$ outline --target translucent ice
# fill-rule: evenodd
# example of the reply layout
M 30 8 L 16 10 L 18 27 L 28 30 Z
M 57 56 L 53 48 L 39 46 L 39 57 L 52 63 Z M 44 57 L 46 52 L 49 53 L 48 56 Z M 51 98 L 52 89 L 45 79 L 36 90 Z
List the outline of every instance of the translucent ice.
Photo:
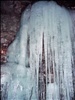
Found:
M 2 66 L 2 70 L 1 70 L 4 75 L 2 76 L 2 80 L 1 82 L 3 87 L 2 90 L 2 100 L 71 100 L 73 96 L 73 88 L 72 69 L 72 52 L 71 33 L 73 32 L 72 29 L 72 22 L 71 17 L 68 11 L 63 7 L 61 7 L 54 2 L 53 1 L 49 2 L 43 1 L 39 1 L 41 2 L 34 3 L 32 7 L 30 6 L 25 10 L 22 16 L 21 21 L 20 28 L 15 39 L 8 49 L 7 57 L 8 63 L 5 64 L 7 65 Z M 38 86 L 40 85 L 45 84 L 43 88 Z M 44 79 L 45 79 L 45 83 L 44 84 Z M 42 62 L 44 62 L 44 66 L 43 64 Z

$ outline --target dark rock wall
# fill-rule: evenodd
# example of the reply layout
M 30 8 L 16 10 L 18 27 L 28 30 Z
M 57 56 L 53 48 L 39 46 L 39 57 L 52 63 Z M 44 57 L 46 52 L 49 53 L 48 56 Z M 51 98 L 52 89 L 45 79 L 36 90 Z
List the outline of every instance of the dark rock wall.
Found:
M 23 8 L 24 9 L 27 7 L 28 3 L 27 1 L 26 3 L 22 1 L 23 2 L 19 1 L 15 1 L 11 0 L 13 1 L 1 1 L 1 63 L 5 63 L 6 61 L 6 52 L 8 47 L 14 39 L 17 32 L 19 28 L 19 26 L 21 14 L 23 12 Z

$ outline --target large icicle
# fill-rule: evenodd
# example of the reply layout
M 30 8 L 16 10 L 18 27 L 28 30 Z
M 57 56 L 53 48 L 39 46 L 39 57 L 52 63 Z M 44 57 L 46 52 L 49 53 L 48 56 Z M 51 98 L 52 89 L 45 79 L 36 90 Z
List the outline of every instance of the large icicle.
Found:
M 73 96 L 73 88 L 72 69 L 73 58 L 72 55 L 72 45 L 71 40 L 72 42 L 71 32 L 73 32 L 72 29 L 72 22 L 71 17 L 68 11 L 63 7 L 58 6 L 55 2 L 51 1 L 52 2 L 43 1 L 41 1 L 36 3 L 31 7 L 30 5 L 23 14 L 22 17 L 19 31 L 18 32 L 16 38 L 12 44 L 10 46 L 8 50 L 7 56 L 8 58 L 8 63 L 5 64 L 7 65 L 3 65 L 1 69 L 2 73 L 1 83 L 2 85 L 2 100 L 72 100 Z

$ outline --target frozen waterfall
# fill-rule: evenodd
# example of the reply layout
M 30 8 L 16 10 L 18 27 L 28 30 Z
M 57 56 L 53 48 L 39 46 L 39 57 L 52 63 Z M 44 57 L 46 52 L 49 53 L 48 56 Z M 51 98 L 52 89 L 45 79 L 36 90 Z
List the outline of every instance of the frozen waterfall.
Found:
M 40 1 L 32 5 L 32 7 L 30 6 L 27 7 L 22 16 L 21 21 L 20 28 L 15 39 L 11 45 L 9 46 L 7 54 L 7 58 L 8 62 L 4 65 L 2 65 L 1 72 L 2 72 L 1 81 L 2 100 L 72 100 L 72 99 L 74 96 L 73 84 L 72 71 L 73 56 L 72 55 L 72 49 L 71 34 L 73 33 L 72 26 L 73 28 L 71 16 L 70 14 L 65 8 L 58 5 L 54 2 L 53 1 L 49 2 L 44 1 Z

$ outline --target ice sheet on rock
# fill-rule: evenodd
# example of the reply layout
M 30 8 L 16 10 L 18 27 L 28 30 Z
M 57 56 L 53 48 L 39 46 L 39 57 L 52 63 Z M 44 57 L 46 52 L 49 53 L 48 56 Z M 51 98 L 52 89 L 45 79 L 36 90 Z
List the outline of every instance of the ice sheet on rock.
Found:
M 39 95 L 41 96 L 40 98 L 42 98 L 46 96 L 46 100 L 61 100 L 59 99 L 66 100 L 71 100 L 73 96 L 73 88 L 72 69 L 72 48 L 71 39 L 72 21 L 68 11 L 63 7 L 58 6 L 55 2 L 51 1 L 51 2 L 42 1 L 37 3 L 36 3 L 31 7 L 29 6 L 23 14 L 22 16 L 20 28 L 14 41 L 10 46 L 8 50 L 7 57 L 8 55 L 8 64 L 6 64 L 6 67 L 1 67 L 3 68 L 2 71 L 4 74 L 1 83 L 5 84 L 6 91 L 7 95 L 6 99 L 4 98 L 3 100 L 39 100 Z M 44 75 L 39 73 L 40 67 L 45 67 L 45 72 L 46 88 L 44 92 L 44 93 L 39 94 L 39 91 L 44 90 L 38 87 L 40 83 L 39 80 L 39 75 Z M 44 66 L 42 63 L 42 59 L 45 59 Z M 2 93 L 3 93 L 3 96 L 5 92 L 5 88 Z M 4 70 L 7 68 L 9 70 Z M 5 76 L 6 72 L 8 74 Z M 44 50 L 44 55 L 43 52 L 43 48 Z M 10 67 L 10 68 L 8 67 L 9 65 Z M 41 76 L 40 76 L 41 78 L 43 77 Z M 7 85 L 6 83 L 7 80 Z M 42 95 L 44 94 L 45 96 Z M 44 43 L 44 47 L 43 45 Z

